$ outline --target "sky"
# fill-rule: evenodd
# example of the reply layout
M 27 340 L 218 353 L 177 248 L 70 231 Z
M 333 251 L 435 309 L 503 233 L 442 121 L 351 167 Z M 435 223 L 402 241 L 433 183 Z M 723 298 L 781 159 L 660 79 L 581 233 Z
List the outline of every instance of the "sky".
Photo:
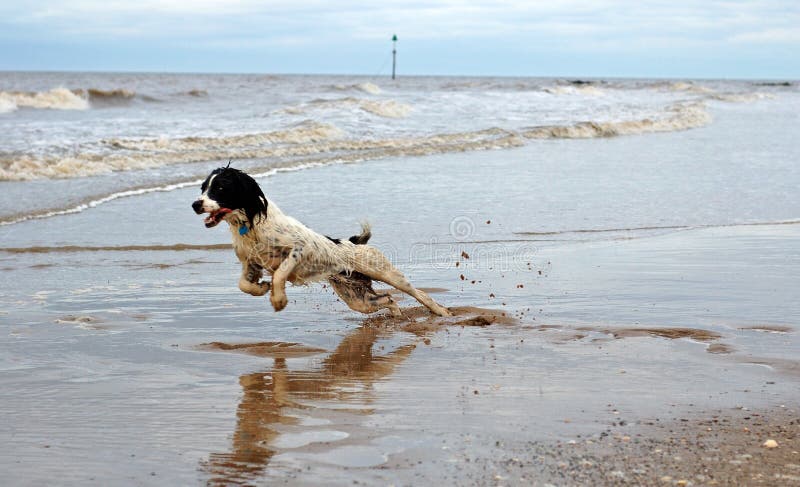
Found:
M 203 72 L 388 74 L 391 70 L 391 35 L 398 34 L 398 74 L 442 75 L 800 79 L 800 0 L 485 0 L 465 1 L 437 0 L 375 0 L 371 2 L 343 0 L 0 0 L 0 70 Z

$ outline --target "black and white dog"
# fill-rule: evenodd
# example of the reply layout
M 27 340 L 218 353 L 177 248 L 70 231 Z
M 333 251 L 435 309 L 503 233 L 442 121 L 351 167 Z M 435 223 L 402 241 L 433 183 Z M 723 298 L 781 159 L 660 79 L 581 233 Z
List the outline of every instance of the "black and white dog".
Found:
M 352 309 L 364 313 L 372 313 L 386 308 L 395 316 L 402 316 L 398 307 L 389 294 L 377 294 L 372 287 L 372 280 L 384 282 L 413 297 L 438 316 L 450 316 L 450 312 L 423 292 L 413 287 L 401 272 L 377 249 L 366 244 L 371 235 L 369 227 L 364 224 L 361 234 L 346 240 L 333 239 L 315 232 L 293 218 L 284 214 L 274 203 L 266 198 L 256 181 L 244 172 L 228 167 L 215 169 L 201 185 L 201 197 L 191 205 L 197 214 L 209 213 L 204 222 L 209 229 L 224 220 L 229 224 L 235 252 L 242 264 L 242 272 L 239 282 L 240 291 L 256 296 L 262 296 L 271 291 L 270 301 L 276 312 L 284 309 L 288 303 L 285 291 L 286 280 L 297 285 L 327 280 L 341 299 Z M 271 282 L 260 281 L 265 271 L 272 276 Z

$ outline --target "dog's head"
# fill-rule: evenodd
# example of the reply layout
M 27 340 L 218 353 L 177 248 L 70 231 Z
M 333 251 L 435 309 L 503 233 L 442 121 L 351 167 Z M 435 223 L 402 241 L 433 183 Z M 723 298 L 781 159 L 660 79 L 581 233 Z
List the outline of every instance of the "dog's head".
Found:
M 266 217 L 267 207 L 267 201 L 257 182 L 251 177 L 242 171 L 228 167 L 222 167 L 213 171 L 202 184 L 200 198 L 193 202 L 192 207 L 197 214 L 210 213 L 204 220 L 206 228 L 212 228 L 230 215 L 238 212 L 243 213 L 251 229 L 257 218 Z

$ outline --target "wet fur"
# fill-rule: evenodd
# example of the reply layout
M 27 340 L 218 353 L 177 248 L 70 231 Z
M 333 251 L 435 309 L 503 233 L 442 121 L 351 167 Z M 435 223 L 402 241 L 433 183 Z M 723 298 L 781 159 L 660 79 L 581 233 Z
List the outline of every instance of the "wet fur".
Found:
M 336 293 L 350 308 L 363 313 L 372 313 L 386 308 L 395 316 L 401 315 L 399 308 L 389 294 L 377 294 L 372 287 L 372 279 L 384 282 L 408 294 L 440 316 L 450 316 L 448 310 L 434 301 L 425 293 L 413 287 L 399 270 L 395 268 L 379 250 L 366 244 L 371 235 L 368 224 L 363 226 L 361 234 L 342 240 L 323 236 L 282 212 L 275 203 L 266 198 L 255 180 L 243 172 L 232 168 L 221 168 L 212 172 L 201 187 L 202 195 L 192 206 L 197 213 L 212 212 L 226 208 L 232 210 L 223 217 L 230 227 L 234 250 L 242 265 L 239 289 L 256 297 L 270 293 L 270 300 L 276 311 L 282 310 L 288 303 L 285 293 L 285 283 L 302 284 L 324 281 L 329 282 Z M 262 281 L 265 273 L 273 277 L 270 281 Z

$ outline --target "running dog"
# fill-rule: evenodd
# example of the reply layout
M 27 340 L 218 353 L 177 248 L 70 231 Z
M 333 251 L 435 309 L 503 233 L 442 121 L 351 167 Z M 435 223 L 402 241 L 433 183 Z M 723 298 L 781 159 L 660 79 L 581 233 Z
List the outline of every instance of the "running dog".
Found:
M 235 253 L 243 266 L 238 289 L 254 296 L 262 296 L 271 291 L 270 301 L 275 311 L 282 311 L 288 303 L 285 291 L 286 281 L 299 285 L 328 280 L 337 295 L 352 309 L 367 314 L 387 308 L 393 316 L 402 317 L 399 307 L 389 294 L 378 294 L 372 287 L 372 280 L 381 281 L 411 296 L 438 316 L 450 316 L 448 309 L 438 304 L 424 292 L 413 287 L 402 273 L 377 249 L 366 244 L 371 236 L 369 225 L 363 225 L 361 234 L 342 240 L 324 236 L 310 229 L 295 219 L 284 214 L 275 203 L 266 198 L 256 181 L 244 172 L 230 167 L 222 167 L 213 171 L 202 184 L 200 198 L 193 202 L 192 207 L 197 214 L 209 213 L 204 222 L 208 229 L 224 221 L 228 223 L 231 232 Z M 272 276 L 271 282 L 262 280 L 265 272 Z

